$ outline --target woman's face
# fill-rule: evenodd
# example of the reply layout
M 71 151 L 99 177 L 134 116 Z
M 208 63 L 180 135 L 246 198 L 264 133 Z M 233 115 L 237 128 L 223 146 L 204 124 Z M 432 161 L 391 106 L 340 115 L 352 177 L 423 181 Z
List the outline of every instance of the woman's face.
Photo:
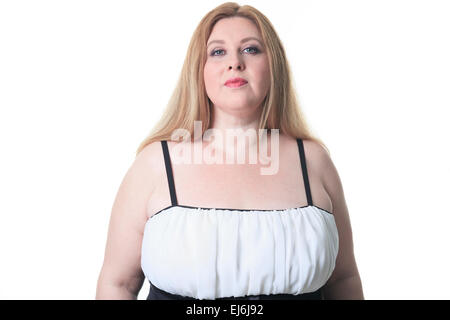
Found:
M 250 19 L 239 17 L 234 17 L 230 18 L 223 18 L 216 23 L 207 42 L 207 57 L 204 69 L 204 78 L 207 95 L 214 105 L 226 112 L 256 111 L 260 106 L 268 92 L 270 85 L 270 73 L 267 53 L 261 36 L 257 28 Z M 225 83 L 228 79 L 238 77 L 245 79 L 248 83 L 242 87 L 234 88 L 225 86 Z M 253 37 L 257 39 L 248 39 L 241 43 L 241 40 L 249 37 Z M 213 40 L 222 40 L 223 42 L 216 42 Z

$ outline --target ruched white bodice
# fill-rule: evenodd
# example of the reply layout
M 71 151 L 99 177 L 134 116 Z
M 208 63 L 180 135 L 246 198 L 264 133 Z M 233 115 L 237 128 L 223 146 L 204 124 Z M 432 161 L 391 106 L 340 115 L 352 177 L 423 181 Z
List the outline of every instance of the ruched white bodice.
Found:
M 175 205 L 162 210 L 148 220 L 145 227 L 142 245 L 141 260 L 142 271 L 153 285 L 169 293 L 200 299 L 214 299 L 224 297 L 266 294 L 298 294 L 316 291 L 326 283 L 334 270 L 339 244 L 338 233 L 333 214 L 314 205 L 282 210 L 243 210 L 187 207 Z
M 331 212 L 314 205 L 310 188 L 304 148 L 302 139 L 297 138 L 300 162 L 307 201 L 307 205 L 295 208 L 271 210 L 194 207 L 178 204 L 167 141 L 161 140 L 171 200 L 171 205 L 152 215 L 146 222 L 142 241 L 141 260 L 141 267 L 151 286 L 148 300 L 170 299 L 219 299 L 223 298 L 254 299 L 278 298 L 285 299 L 322 299 L 321 289 L 326 283 L 334 270 L 339 247 L 339 238 L 334 216 Z

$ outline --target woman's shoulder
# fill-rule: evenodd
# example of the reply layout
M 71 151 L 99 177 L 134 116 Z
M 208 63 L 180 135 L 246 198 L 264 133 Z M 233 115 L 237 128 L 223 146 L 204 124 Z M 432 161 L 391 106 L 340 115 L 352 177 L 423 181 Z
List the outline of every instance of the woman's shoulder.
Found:
M 154 178 L 161 173 L 161 169 L 163 169 L 164 159 L 161 145 L 161 141 L 155 141 L 148 144 L 144 147 L 142 149 L 137 155 L 135 159 L 134 164 L 141 169 L 144 174 L 144 171 L 146 175 L 150 175 Z
M 284 134 L 280 134 L 280 142 L 284 144 L 288 145 L 288 148 L 294 148 L 298 151 L 298 145 L 297 141 L 302 140 L 304 148 L 305 156 L 308 163 L 310 162 L 313 164 L 319 164 L 329 160 L 329 153 L 321 144 L 316 141 L 312 139 L 295 138 L 289 135 Z
M 314 172 L 318 174 L 325 188 L 329 192 L 335 192 L 340 190 L 342 186 L 338 170 L 329 152 L 319 143 L 315 141 L 311 140 L 305 140 L 304 142 L 305 156 L 307 159 L 308 164 Z
M 321 144 L 314 140 L 310 139 L 303 139 L 302 138 L 305 152 L 305 157 L 315 163 L 319 163 L 323 165 L 324 163 L 325 162 L 330 160 L 330 156 L 327 150 Z
M 161 141 L 157 140 L 159 141 L 154 141 L 145 145 L 142 149 L 137 156 L 137 157 L 146 158 L 150 158 L 156 154 L 161 148 Z
M 303 147 L 308 170 L 313 174 L 317 174 L 320 178 L 323 182 L 323 173 L 332 165 L 332 161 L 329 153 L 326 148 L 318 142 L 312 139 L 301 139 L 303 143 Z M 297 140 L 299 139 L 292 137 L 287 138 L 292 141 L 290 142 L 296 145 L 291 147 L 298 150 Z

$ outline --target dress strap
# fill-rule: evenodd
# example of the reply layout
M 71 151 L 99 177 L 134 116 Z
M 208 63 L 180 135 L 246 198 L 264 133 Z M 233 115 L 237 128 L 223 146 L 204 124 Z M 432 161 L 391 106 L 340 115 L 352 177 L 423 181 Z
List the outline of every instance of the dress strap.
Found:
M 163 151 L 165 164 L 166 171 L 168 182 L 169 187 L 172 206 L 174 206 L 178 205 L 175 189 L 173 174 L 170 157 L 168 146 L 166 140 L 162 140 L 161 143 Z
M 297 138 L 298 150 L 299 148 L 300 161 L 301 165 L 304 184 L 307 199 L 308 203 L 308 206 L 313 205 L 310 187 L 307 169 L 306 164 L 306 159 L 304 149 L 303 141 L 301 138 Z

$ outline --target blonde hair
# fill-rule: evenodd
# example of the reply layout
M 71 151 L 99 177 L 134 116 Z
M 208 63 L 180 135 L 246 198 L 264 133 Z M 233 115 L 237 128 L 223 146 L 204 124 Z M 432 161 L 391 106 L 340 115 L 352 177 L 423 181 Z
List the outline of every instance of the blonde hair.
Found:
M 271 83 L 269 91 L 262 104 L 262 110 L 259 122 L 259 129 L 279 129 L 280 133 L 286 134 L 294 138 L 299 138 L 316 141 L 329 153 L 328 149 L 321 139 L 313 135 L 300 108 L 293 82 L 290 67 L 286 57 L 284 48 L 273 26 L 266 16 L 256 9 L 248 5 L 241 6 L 234 2 L 226 2 L 205 15 L 197 27 L 191 39 L 179 79 L 162 116 L 145 139 L 141 143 L 136 152 L 136 156 L 147 145 L 155 141 L 170 140 L 174 130 L 181 128 L 187 130 L 193 139 L 194 121 L 202 121 L 202 137 L 206 130 L 210 128 L 211 120 L 211 102 L 207 95 L 204 83 L 203 70 L 207 57 L 206 44 L 216 22 L 223 18 L 242 17 L 250 19 L 257 27 L 262 36 L 269 59 Z

